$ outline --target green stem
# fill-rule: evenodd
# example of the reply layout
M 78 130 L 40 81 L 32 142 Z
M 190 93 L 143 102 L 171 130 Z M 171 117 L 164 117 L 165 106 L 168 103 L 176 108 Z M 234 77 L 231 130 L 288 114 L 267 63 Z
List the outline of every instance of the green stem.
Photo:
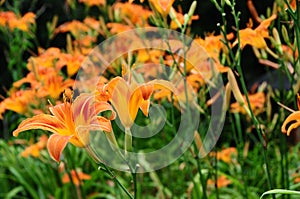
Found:
M 300 34 L 300 4 L 299 0 L 296 0 L 296 19 L 294 19 L 295 23 L 295 27 L 296 39 L 297 43 L 298 53 L 300 52 L 300 40 L 299 42 Z M 296 63 L 299 64 L 299 55 L 296 60 L 297 60 Z M 296 67 L 299 67 L 299 65 L 297 66 L 296 64 Z
M 136 172 L 132 172 L 131 171 L 133 180 L 134 192 L 134 199 L 138 198 L 137 197 L 137 173 Z
M 198 157 L 199 156 L 196 156 L 197 166 L 198 172 L 200 176 L 200 180 L 202 188 L 203 193 L 201 194 L 203 194 L 202 197 L 203 199 L 207 199 L 207 194 L 206 189 L 207 191 L 206 184 L 206 180 L 205 180 L 201 170 L 202 170 L 200 160 Z
M 262 135 L 264 134 L 264 133 L 260 126 L 259 122 L 255 116 L 251 107 L 250 101 L 248 96 L 248 92 L 246 86 L 243 73 L 241 66 L 241 48 L 240 43 L 241 43 L 240 39 L 239 28 L 239 18 L 240 12 L 236 13 L 235 8 L 235 1 L 233 1 L 232 4 L 231 9 L 232 7 L 232 13 L 234 17 L 236 27 L 238 42 L 238 47 L 236 57 L 237 58 L 236 65 L 237 70 L 240 76 L 240 80 L 242 87 L 243 92 L 246 98 L 247 103 L 250 111 L 250 116 L 255 126 L 255 128 L 258 133 L 259 138 L 263 146 L 263 152 L 264 160 L 266 167 L 267 177 L 270 190 L 271 189 L 273 189 L 270 172 L 269 165 L 269 163 L 267 155 L 267 146 L 264 139 Z M 275 195 L 272 195 L 272 198 L 275 199 Z
M 128 154 L 126 153 L 132 149 L 132 137 L 130 128 L 127 128 L 126 126 L 125 131 L 125 142 L 124 146 L 125 150 L 124 148 L 125 152 L 125 156 Z
M 134 199 L 134 198 L 124 186 L 118 179 L 115 175 L 105 164 L 101 164 L 101 167 L 103 167 L 102 170 L 103 170 L 110 175 L 112 179 L 126 194 L 130 199 Z

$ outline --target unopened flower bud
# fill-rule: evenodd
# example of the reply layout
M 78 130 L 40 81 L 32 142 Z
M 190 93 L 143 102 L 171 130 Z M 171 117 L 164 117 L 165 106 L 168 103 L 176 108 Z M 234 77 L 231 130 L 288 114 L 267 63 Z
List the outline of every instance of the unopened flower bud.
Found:
M 244 99 L 241 93 L 236 80 L 234 75 L 232 71 L 233 70 L 228 70 L 227 75 L 228 75 L 228 79 L 231 89 L 236 100 L 240 105 L 243 105 L 244 103 Z

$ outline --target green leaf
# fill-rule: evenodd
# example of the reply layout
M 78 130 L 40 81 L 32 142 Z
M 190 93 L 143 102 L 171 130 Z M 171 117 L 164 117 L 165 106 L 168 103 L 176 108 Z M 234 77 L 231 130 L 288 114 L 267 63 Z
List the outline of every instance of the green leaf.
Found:
M 5 199 L 8 199 L 13 198 L 20 192 L 24 190 L 25 189 L 21 186 L 17 186 L 19 187 L 16 187 L 6 194 Z
M 294 195 L 300 195 L 300 192 L 298 191 L 289 190 L 281 189 L 272 189 L 274 190 L 270 190 L 266 192 L 264 192 L 260 198 L 261 199 L 265 196 L 271 194 L 279 194 Z

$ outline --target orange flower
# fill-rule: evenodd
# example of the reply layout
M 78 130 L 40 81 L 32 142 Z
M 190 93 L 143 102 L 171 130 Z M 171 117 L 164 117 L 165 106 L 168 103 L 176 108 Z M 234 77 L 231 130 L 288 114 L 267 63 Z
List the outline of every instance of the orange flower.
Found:
M 85 24 L 84 23 L 77 20 L 74 20 L 70 22 L 67 22 L 61 25 L 57 28 L 55 30 L 55 34 L 60 33 L 71 32 L 71 33 L 75 38 L 79 38 L 83 35 L 86 35 L 87 33 L 90 29 L 90 27 L 89 27 Z
M 210 35 L 209 35 L 205 37 L 205 39 L 198 38 L 194 40 L 197 42 L 197 43 L 204 47 L 209 56 L 212 58 L 217 62 L 219 59 L 220 53 L 222 48 L 224 48 L 224 43 L 220 40 L 224 38 L 222 35 L 216 35 L 218 36 Z M 232 33 L 226 36 L 228 40 L 231 40 L 234 36 Z
M 150 97 L 155 89 L 166 88 L 170 89 L 172 86 L 169 82 L 162 80 L 154 80 L 150 82 L 143 84 L 139 85 L 135 84 L 128 85 L 128 84 L 122 77 L 116 77 L 111 80 L 105 85 L 98 88 L 99 94 L 102 98 L 106 95 L 115 109 L 119 117 L 121 122 L 125 128 L 130 128 L 133 124 L 138 112 L 139 107 L 141 109 L 145 116 L 148 116 L 148 111 L 150 104 Z
M 29 109 L 30 105 L 36 105 L 37 103 L 36 96 L 37 94 L 35 90 L 20 90 L 10 94 L 10 96 L 2 101 L 0 106 L 3 107 L 2 110 L 10 110 L 20 114 L 25 114 L 29 112 Z
M 16 28 L 25 32 L 28 32 L 31 25 L 35 23 L 35 14 L 31 12 L 26 13 L 23 17 L 17 17 L 14 12 L 8 11 L 6 12 L 0 12 L 0 25 L 3 26 L 8 26 L 10 30 L 11 31 L 12 31 Z
M 113 34 L 116 34 L 121 33 L 125 31 L 131 30 L 133 28 L 130 26 L 119 23 L 107 23 L 107 27 L 110 28 L 110 32 Z
M 73 103 L 70 103 L 66 101 L 64 103 L 51 107 L 50 111 L 53 115 L 43 114 L 37 115 L 31 118 L 25 119 L 13 133 L 14 136 L 18 136 L 19 132 L 35 129 L 40 129 L 49 131 L 53 133 L 49 138 L 47 146 L 49 152 L 51 157 L 57 162 L 60 160 L 60 156 L 67 143 L 69 142 L 78 147 L 84 147 L 89 144 L 89 131 L 91 128 L 94 129 L 102 130 L 106 132 L 112 132 L 111 124 L 109 119 L 114 119 L 115 115 L 111 107 L 108 103 L 104 102 L 94 103 L 93 97 L 87 94 L 82 94 L 77 97 Z M 112 116 L 108 119 L 101 116 L 96 116 L 101 112 L 108 110 L 112 111 Z
M 226 163 L 230 163 L 234 161 L 233 160 L 232 158 L 237 157 L 237 151 L 235 147 L 228 147 L 230 148 L 226 148 L 218 152 L 217 155 L 217 159 L 220 160 L 221 160 Z M 215 156 L 216 154 L 216 153 L 212 152 L 210 154 L 211 156 Z
M 167 16 L 169 13 L 173 3 L 174 3 L 175 0 L 149 0 L 149 1 L 151 4 L 155 9 L 155 10 L 163 16 Z
M 223 175 L 222 174 L 219 178 L 218 176 L 217 182 L 217 184 L 216 182 L 218 188 L 225 187 L 226 187 L 232 183 L 228 178 L 227 180 L 227 177 Z M 210 179 L 207 181 L 207 184 L 213 186 L 211 185 L 215 185 L 215 181 Z
M 265 100 L 265 95 L 263 92 L 259 92 L 257 93 L 248 95 L 250 103 L 251 109 L 252 109 L 254 114 L 257 115 L 263 111 L 264 106 L 266 99 Z M 239 112 L 243 114 L 246 114 L 246 110 L 241 105 L 239 102 L 234 102 L 236 103 L 231 104 L 231 112 Z M 244 101 L 244 103 L 247 104 L 245 95 L 244 97 L 243 95 Z
M 63 54 L 60 50 L 59 48 L 51 47 L 46 50 L 39 48 L 39 55 L 35 57 L 30 57 L 28 61 L 27 66 L 28 70 L 32 71 L 41 66 L 41 67 L 46 68 L 51 68 L 60 69 L 65 65 L 58 65 L 57 63 L 61 56 L 62 58 Z
M 83 179 L 84 180 L 90 180 L 91 178 L 91 176 L 80 171 L 71 170 L 70 175 L 71 173 L 72 183 L 73 181 L 74 185 L 79 186 L 79 185 L 82 184 Z M 70 179 L 68 174 L 66 173 L 65 173 L 62 178 L 62 182 L 65 183 L 63 184 L 70 183 Z
M 89 7 L 96 6 L 105 5 L 106 4 L 106 0 L 79 0 L 79 2 L 83 3 Z
M 289 3 L 290 7 L 294 10 L 292 11 L 295 11 L 297 6 L 296 7 L 296 3 L 297 5 L 296 0 L 291 0 Z M 285 9 L 289 8 L 287 7 L 289 6 L 285 4 Z
M 298 111 L 295 111 L 292 113 L 287 117 L 282 125 L 281 130 L 282 132 L 287 134 L 289 136 L 292 130 L 293 130 L 299 127 L 300 125 L 300 95 L 298 92 L 297 97 L 297 101 Z M 289 126 L 287 129 L 287 125 L 289 124 Z
M 25 149 L 21 154 L 22 157 L 29 157 L 27 156 L 39 157 L 40 155 L 40 151 L 45 148 L 45 147 L 47 143 L 48 137 L 46 135 L 42 135 L 39 139 L 39 141 L 37 143 L 33 144 L 26 148 Z
M 54 99 L 58 99 L 61 94 L 65 89 L 70 87 L 74 85 L 74 80 L 70 79 L 68 79 L 64 80 L 62 76 L 58 74 L 54 68 L 45 68 L 39 67 L 39 70 L 30 72 L 26 77 L 14 83 L 15 88 L 16 87 L 20 87 L 22 84 L 26 83 L 30 83 L 32 88 L 37 90 L 37 96 L 40 97 L 50 96 Z
M 243 48 L 248 44 L 257 48 L 263 48 L 267 47 L 267 45 L 264 39 L 269 37 L 268 28 L 273 20 L 276 19 L 277 16 L 276 15 L 272 15 L 271 17 L 267 19 L 262 21 L 258 27 L 254 30 L 250 28 L 247 28 L 239 31 L 240 36 L 241 48 Z M 232 44 L 235 45 L 238 43 L 238 40 L 237 40 Z
M 119 3 L 115 3 L 113 7 L 114 8 L 114 12 L 118 13 L 119 18 L 123 20 L 129 25 L 134 25 L 145 26 L 147 25 L 147 21 L 149 17 L 152 13 L 151 11 L 145 9 L 140 5 L 133 4 L 129 3 L 121 3 L 117 2 Z M 130 24 L 129 22 L 128 24 L 128 20 L 132 23 Z M 126 20 L 123 19 L 128 19 Z

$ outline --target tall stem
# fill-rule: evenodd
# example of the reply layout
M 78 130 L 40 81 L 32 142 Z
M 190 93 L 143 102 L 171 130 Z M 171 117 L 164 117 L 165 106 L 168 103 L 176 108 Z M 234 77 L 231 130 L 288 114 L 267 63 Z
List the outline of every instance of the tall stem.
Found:
M 248 93 L 244 78 L 243 72 L 241 66 L 241 52 L 239 28 L 239 18 L 240 12 L 237 13 L 235 10 L 235 1 L 233 1 L 232 4 L 231 9 L 232 7 L 232 13 L 234 17 L 236 28 L 237 33 L 238 45 L 236 56 L 236 67 L 238 72 L 240 76 L 240 81 L 244 95 L 245 95 L 249 110 L 250 110 L 250 116 L 255 126 L 255 128 L 258 133 L 259 138 L 263 146 L 263 152 L 264 160 L 266 167 L 267 177 L 270 190 L 271 189 L 273 189 L 270 172 L 269 167 L 269 163 L 267 155 L 267 143 L 266 145 L 263 136 L 264 133 L 260 126 L 259 122 L 255 116 L 251 107 L 250 101 L 248 95 Z M 272 195 L 272 198 L 275 199 L 275 195 Z

